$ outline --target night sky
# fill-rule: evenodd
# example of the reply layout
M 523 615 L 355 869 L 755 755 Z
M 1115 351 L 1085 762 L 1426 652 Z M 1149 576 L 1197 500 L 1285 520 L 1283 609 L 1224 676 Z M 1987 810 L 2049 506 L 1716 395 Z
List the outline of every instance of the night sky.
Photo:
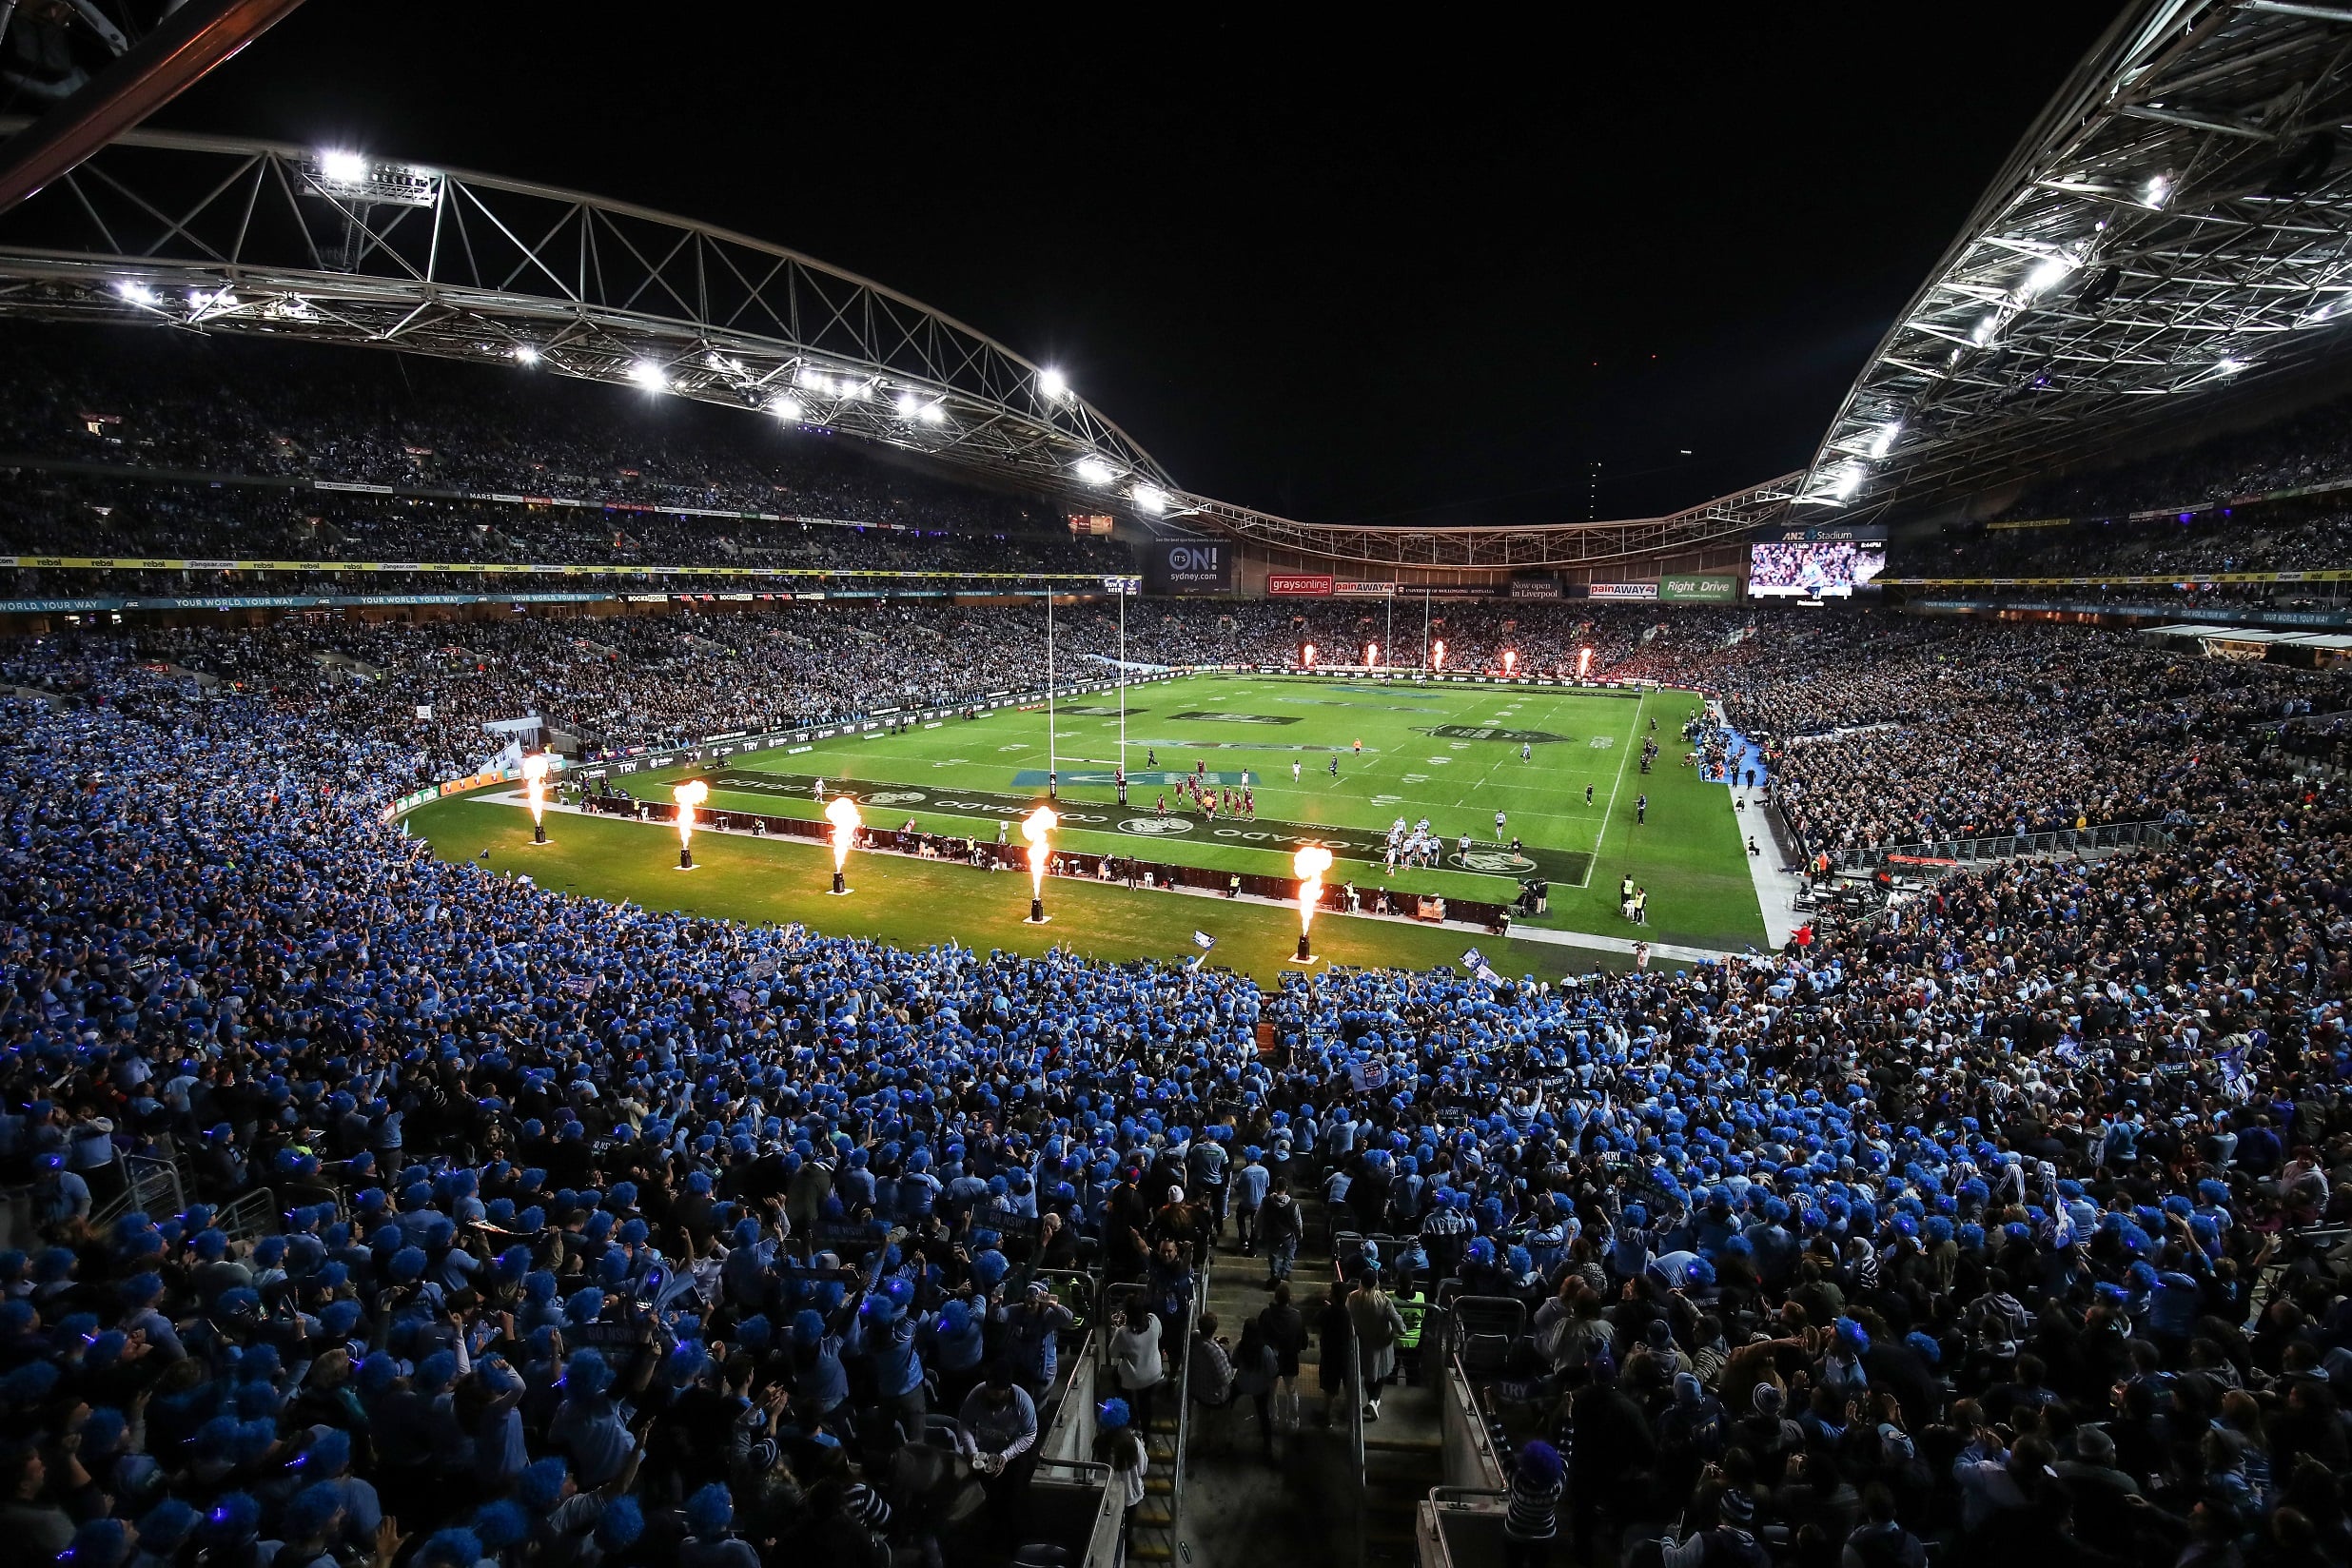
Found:
M 947 17 L 927 8 L 815 14 L 803 8 L 313 1 L 156 118 L 158 125 L 338 146 L 559 184 L 735 226 L 892 285 L 1053 366 L 1193 490 L 1317 522 L 1540 522 L 1668 511 L 1803 464 L 1865 357 L 2047 99 L 2119 9 L 2111 0 L 1966 9 L 1795 6 L 1711 21 L 1684 7 L 1511 29 L 1507 12 L 1351 11 L 1344 29 L 1258 18 L 1144 31 L 1096 11 Z

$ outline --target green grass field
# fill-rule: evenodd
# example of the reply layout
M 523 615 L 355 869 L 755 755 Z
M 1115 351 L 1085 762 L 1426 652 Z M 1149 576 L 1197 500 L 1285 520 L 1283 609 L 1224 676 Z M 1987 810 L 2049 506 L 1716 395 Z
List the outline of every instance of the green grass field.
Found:
M 1118 694 L 1105 692 L 1056 708 L 1052 755 L 1060 774 L 1061 848 L 1285 876 L 1293 850 L 1309 839 L 1333 845 L 1339 859 L 1329 880 L 1382 887 L 1382 845 L 1392 819 L 1427 817 L 1447 842 L 1442 869 L 1401 869 L 1389 887 L 1453 897 L 1507 902 L 1520 874 L 1551 881 L 1551 911 L 1534 925 L 1617 936 L 1643 934 L 1618 917 L 1617 880 L 1628 873 L 1648 890 L 1651 939 L 1732 950 L 1765 939 L 1730 792 L 1681 766 L 1681 725 L 1700 702 L 1689 693 L 1564 693 L 1530 687 L 1196 676 L 1129 689 L 1126 717 L 1129 805 L 1118 807 L 1110 775 L 1121 759 Z M 670 784 L 692 775 L 710 780 L 710 810 L 818 817 L 813 780 L 858 798 L 869 825 L 992 838 L 1044 794 L 1049 718 L 1041 706 L 892 735 L 879 732 L 736 756 L 709 767 L 635 774 L 617 781 L 637 797 L 667 801 Z M 795 918 L 837 930 L 839 899 L 780 916 L 767 911 L 774 889 L 725 890 L 734 875 L 669 872 L 658 850 L 615 838 L 608 871 L 523 846 L 521 856 L 578 877 L 578 891 L 759 918 Z M 1019 946 L 1017 898 L 980 871 L 909 861 L 866 881 L 909 885 L 925 902 L 894 938 Z M 1202 908 L 1244 909 L 1165 894 L 1088 889 L 1088 930 L 1136 955 L 1165 956 L 1186 946 Z M 512 810 L 452 800 L 413 819 L 445 853 L 505 852 L 497 833 L 476 820 Z M 1172 782 L 1200 764 L 1221 788 L 1250 784 L 1256 819 L 1208 819 L 1180 807 Z M 1365 939 L 1386 962 L 1443 961 L 1459 956 L 1460 933 L 1420 932 L 1398 923 L 1337 922 L 1396 936 Z M 1007 905 L 1014 931 L 983 939 L 971 924 L 973 898 Z M 1660 755 L 1650 774 L 1639 773 L 1639 747 L 1654 719 Z M 1525 853 L 1515 863 L 1494 832 L 1498 809 Z M 1556 973 L 1570 952 L 1554 946 L 1543 963 L 1520 966 Z M 735 852 L 735 841 L 711 838 L 714 868 Z M 1418 958 L 1417 934 L 1438 938 L 1434 958 Z M 1465 867 L 1456 843 L 1464 831 L 1477 840 Z M 642 835 L 637 824 L 597 823 L 597 829 Z M 652 882 L 621 862 L 646 856 Z M 1647 794 L 1647 823 L 1636 824 L 1635 799 Z M 743 874 L 768 879 L 755 857 Z
M 911 949 L 951 939 L 984 952 L 996 948 L 1036 956 L 1056 944 L 1099 960 L 1188 959 L 1196 955 L 1190 933 L 1204 930 L 1218 941 L 1206 961 L 1271 983 L 1292 961 L 1299 925 L 1295 910 L 1263 903 L 1109 887 L 1076 878 L 1054 878 L 1045 890 L 1051 921 L 1043 927 L 1025 924 L 1030 890 L 1026 876 L 892 854 L 851 856 L 848 897 L 830 896 L 831 850 L 815 841 L 704 833 L 695 838 L 696 870 L 679 872 L 673 827 L 598 815 L 551 813 L 548 846 L 532 846 L 527 814 L 514 806 L 460 795 L 413 812 L 408 822 L 446 859 L 467 859 L 485 853 L 491 870 L 527 874 L 541 886 L 650 908 L 765 923 L 797 921 L 827 935 L 876 937 Z M 1314 946 L 1320 964 L 1454 966 L 1475 945 L 1503 975 L 1551 978 L 1629 966 L 1623 955 L 1517 939 L 1505 941 L 1402 922 L 1323 915 L 1314 923 Z

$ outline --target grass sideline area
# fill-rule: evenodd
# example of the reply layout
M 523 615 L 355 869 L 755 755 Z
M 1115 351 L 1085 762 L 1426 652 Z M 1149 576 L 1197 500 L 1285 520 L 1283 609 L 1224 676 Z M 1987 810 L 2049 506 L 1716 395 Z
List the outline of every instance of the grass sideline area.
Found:
M 1389 887 L 1456 898 L 1509 902 L 1522 874 L 1549 879 L 1551 910 L 1536 926 L 1734 951 L 1766 941 L 1743 844 L 1748 823 L 1725 788 L 1682 766 L 1681 726 L 1702 704 L 1688 691 L 1612 692 L 1389 679 L 1198 676 L 1128 689 L 1126 726 L 1129 805 L 1119 808 L 1110 775 L 1121 755 L 1117 692 L 1056 705 L 1054 747 L 1065 824 L 1056 848 L 1287 877 L 1293 850 L 1307 839 L 1331 844 L 1339 859 L 1328 879 L 1382 887 L 1382 845 L 1391 820 L 1427 818 L 1447 843 L 1443 868 L 1401 869 Z M 815 818 L 823 813 L 812 783 L 856 796 L 870 825 L 990 839 L 1045 795 L 1049 715 L 1039 703 L 894 734 L 879 731 L 620 777 L 614 782 L 637 797 L 666 802 L 673 783 L 696 776 L 711 782 L 710 809 Z M 1222 789 L 1250 783 L 1256 820 L 1206 819 L 1181 805 L 1173 781 L 1200 765 Z M 1647 929 L 1619 918 L 1617 882 L 1627 874 L 1650 892 Z M 1514 864 L 1494 832 L 1499 808 L 1526 853 Z M 1651 774 L 1638 771 L 1645 737 L 1661 748 Z M 1477 840 L 1466 868 L 1456 847 L 1464 831 Z M 1647 823 L 1637 823 L 1636 798 L 1647 794 Z
M 830 895 L 831 852 L 819 842 L 704 833 L 695 836 L 696 870 L 679 872 L 675 827 L 582 813 L 550 813 L 548 846 L 533 847 L 527 813 L 504 801 L 453 795 L 414 811 L 406 821 L 445 860 L 481 857 L 492 871 L 527 874 L 542 887 L 650 908 L 768 924 L 795 921 L 827 935 L 873 937 L 911 949 L 951 939 L 981 951 L 996 948 L 1035 956 L 1057 945 L 1104 961 L 1190 959 L 1195 929 L 1218 939 L 1206 961 L 1272 983 L 1292 962 L 1299 924 L 1295 910 L 1262 903 L 1125 889 L 1075 878 L 1052 878 L 1045 888 L 1050 924 L 1028 926 L 1028 877 L 893 854 L 853 854 L 848 867 L 849 897 Z M 1314 925 L 1315 972 L 1330 965 L 1460 966 L 1463 951 L 1475 946 L 1501 975 L 1550 978 L 1630 966 L 1622 954 L 1324 912 Z

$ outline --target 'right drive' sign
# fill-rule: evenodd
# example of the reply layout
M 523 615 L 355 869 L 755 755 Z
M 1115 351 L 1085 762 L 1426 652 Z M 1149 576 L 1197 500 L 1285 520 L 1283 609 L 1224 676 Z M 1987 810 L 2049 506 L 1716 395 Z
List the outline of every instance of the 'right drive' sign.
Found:
M 1658 598 L 1663 601 L 1731 603 L 1737 599 L 1737 578 L 1727 575 L 1666 575 L 1660 578 Z

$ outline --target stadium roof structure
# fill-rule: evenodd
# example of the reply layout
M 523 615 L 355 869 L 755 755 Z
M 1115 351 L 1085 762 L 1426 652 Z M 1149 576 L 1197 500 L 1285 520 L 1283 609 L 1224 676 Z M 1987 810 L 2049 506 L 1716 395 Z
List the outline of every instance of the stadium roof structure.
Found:
M 128 323 L 348 344 L 515 365 L 761 411 L 1071 497 L 1157 515 L 1174 485 L 1149 454 L 1060 379 L 973 328 L 890 288 L 764 241 L 654 210 L 530 183 L 332 149 L 139 129 L 122 137 L 0 218 L 0 316 Z
M 2352 5 L 2284 0 L 2133 0 L 2033 125 L 1939 264 L 1872 355 L 1802 480 L 1791 522 L 1853 520 L 1860 513 L 1915 512 L 2022 479 L 2196 413 L 2352 346 Z
M 526 182 L 342 150 L 142 129 L 126 135 L 0 218 L 0 316 L 123 323 L 383 348 L 536 369 L 761 411 L 1034 487 L 1088 509 L 1123 510 L 1157 532 L 1220 534 L 1343 564 L 1472 571 L 1588 564 L 1736 536 L 1780 516 L 1799 476 L 1793 475 L 1662 518 L 1518 528 L 1407 529 L 1308 525 L 1183 490 L 1140 444 L 1048 370 L 970 326 L 885 286 L 764 241 L 651 209 Z

